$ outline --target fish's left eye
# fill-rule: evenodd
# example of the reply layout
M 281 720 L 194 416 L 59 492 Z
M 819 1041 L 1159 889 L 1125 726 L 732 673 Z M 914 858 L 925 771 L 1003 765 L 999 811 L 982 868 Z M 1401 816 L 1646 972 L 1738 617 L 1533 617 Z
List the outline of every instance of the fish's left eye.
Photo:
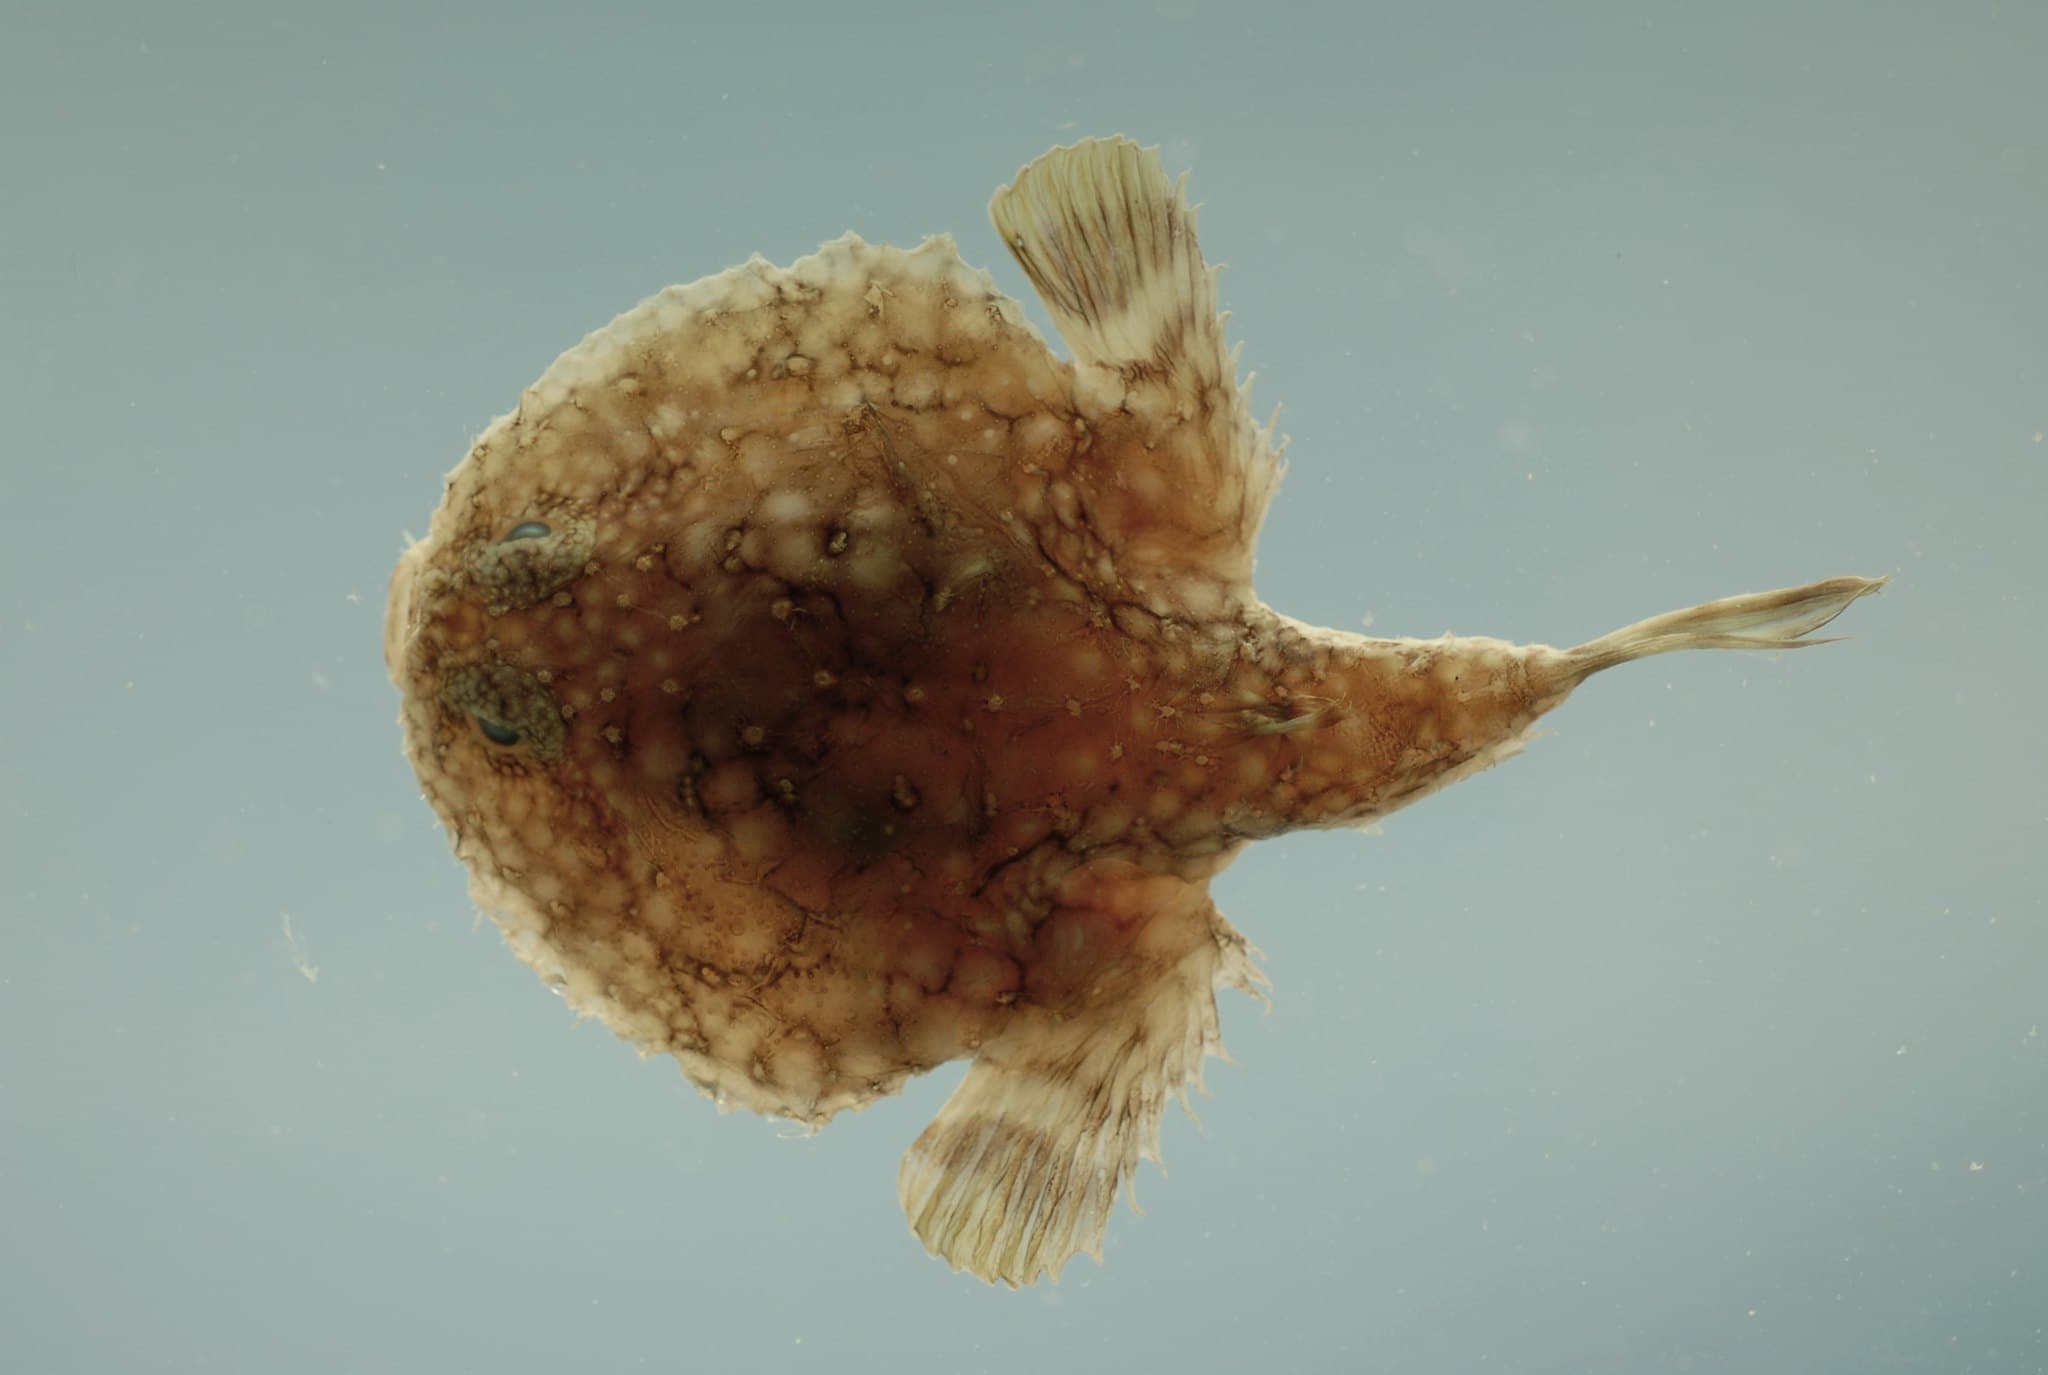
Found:
M 474 718 L 483 735 L 493 743 L 502 746 L 515 746 L 522 742 L 522 733 L 516 728 L 477 714 Z
M 500 543 L 510 543 L 523 540 L 543 538 L 551 533 L 551 528 L 548 524 L 538 521 L 527 521 L 519 524 L 512 529 L 501 539 Z

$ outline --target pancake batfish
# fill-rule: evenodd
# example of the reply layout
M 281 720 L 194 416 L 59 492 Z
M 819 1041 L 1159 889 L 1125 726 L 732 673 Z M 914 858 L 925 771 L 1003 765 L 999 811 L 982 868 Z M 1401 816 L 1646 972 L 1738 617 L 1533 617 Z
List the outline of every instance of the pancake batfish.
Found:
M 1199 1085 L 1204 1058 L 1220 1053 L 1217 990 L 1264 994 L 1254 950 L 1211 900 L 1210 882 L 1248 842 L 1300 828 L 1360 827 L 1517 753 L 1539 720 L 1592 673 L 1667 650 L 1795 647 L 1882 581 L 1848 576 L 1669 612 L 1566 650 L 1486 638 L 1382 639 L 1308 626 L 1264 606 L 1252 588 L 1254 541 L 1283 469 L 1272 425 L 1254 423 L 1189 205 L 1153 151 L 1113 138 L 1048 151 L 993 197 L 992 221 L 1058 327 L 1067 361 L 944 235 L 908 251 L 844 236 L 784 269 L 761 259 L 651 297 L 561 356 L 454 468 L 427 535 L 401 557 L 391 588 L 384 644 L 409 756 L 484 909 L 523 961 L 644 1053 L 665 1053 L 715 1102 L 819 1126 L 952 1059 L 972 1067 L 902 1162 L 898 1189 L 912 1229 L 932 1253 L 986 1280 L 1023 1286 L 1100 1247 L 1114 1198 L 1157 1147 L 1165 1104 Z

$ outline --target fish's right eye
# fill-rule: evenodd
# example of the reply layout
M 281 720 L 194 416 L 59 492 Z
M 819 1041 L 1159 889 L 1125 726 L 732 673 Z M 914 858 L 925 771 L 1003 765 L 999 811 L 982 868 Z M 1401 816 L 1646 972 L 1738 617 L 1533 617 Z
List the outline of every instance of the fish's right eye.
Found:
M 551 533 L 551 527 L 543 521 L 525 521 L 515 526 L 501 539 L 499 543 L 510 543 L 523 540 L 544 538 Z
M 502 746 L 516 746 L 522 742 L 522 732 L 516 728 L 477 714 L 474 718 L 483 735 L 493 743 Z

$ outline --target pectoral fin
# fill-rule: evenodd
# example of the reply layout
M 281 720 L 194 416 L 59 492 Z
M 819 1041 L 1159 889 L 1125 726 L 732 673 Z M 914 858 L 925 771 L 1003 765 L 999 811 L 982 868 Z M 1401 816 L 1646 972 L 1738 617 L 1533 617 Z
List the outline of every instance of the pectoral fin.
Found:
M 1240 384 L 1217 303 L 1216 269 L 1205 262 L 1197 239 L 1194 211 L 1162 167 L 1156 150 L 1108 138 L 1051 150 L 1022 170 L 990 203 L 991 219 L 1038 292 L 1074 355 L 1082 415 L 1109 426 L 1137 426 L 1138 432 L 1094 483 L 1090 513 L 1140 585 L 1154 563 L 1185 577 L 1190 567 L 1204 568 L 1235 593 L 1248 590 L 1252 546 L 1283 466 L 1271 423 L 1256 426 L 1249 410 L 1250 378 Z M 1133 447 L 1148 456 L 1149 467 L 1134 463 Z
M 981 1048 L 967 1077 L 905 1156 L 899 1174 L 899 1195 L 913 1230 L 934 1255 L 985 1280 L 1019 1287 L 1060 1269 L 1078 1251 L 1099 1259 L 1111 1205 L 1143 1156 L 1157 1162 L 1161 1119 L 1168 1098 L 1200 1086 L 1202 1060 L 1222 1053 L 1214 991 L 1225 984 L 1256 995 L 1264 983 L 1247 942 L 1216 911 L 1203 884 L 1175 883 L 1174 911 L 1156 913 L 1151 931 L 1165 938 L 1202 922 L 1170 961 L 1143 962 L 1164 941 L 1140 941 L 1138 975 L 1116 994 L 1067 1014 L 1032 1007 Z

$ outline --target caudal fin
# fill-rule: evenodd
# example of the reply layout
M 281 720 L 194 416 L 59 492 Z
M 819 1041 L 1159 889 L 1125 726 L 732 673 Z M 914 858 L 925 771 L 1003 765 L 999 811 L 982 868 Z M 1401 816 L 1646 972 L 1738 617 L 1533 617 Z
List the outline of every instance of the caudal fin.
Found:
M 1557 667 L 1571 684 L 1618 664 L 1658 654 L 1690 649 L 1793 649 L 1828 643 L 1836 637 L 1814 637 L 1814 632 L 1827 625 L 1857 599 L 1880 590 L 1889 578 L 1839 577 L 1807 585 L 1716 600 L 1643 620 L 1560 653 Z

